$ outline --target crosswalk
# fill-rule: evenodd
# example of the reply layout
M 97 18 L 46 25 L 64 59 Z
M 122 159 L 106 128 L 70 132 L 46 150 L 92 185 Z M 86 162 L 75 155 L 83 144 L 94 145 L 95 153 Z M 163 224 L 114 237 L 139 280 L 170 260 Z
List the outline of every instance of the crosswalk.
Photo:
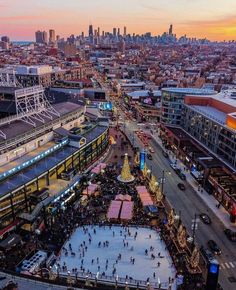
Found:
M 220 269 L 224 270 L 227 269 L 231 269 L 235 268 L 236 271 L 236 261 L 231 261 L 229 262 L 220 263 Z

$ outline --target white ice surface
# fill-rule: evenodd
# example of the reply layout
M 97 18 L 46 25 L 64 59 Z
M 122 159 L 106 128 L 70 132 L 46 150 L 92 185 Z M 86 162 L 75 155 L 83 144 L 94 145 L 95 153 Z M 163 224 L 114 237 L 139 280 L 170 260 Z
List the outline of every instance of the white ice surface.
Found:
M 112 276 L 113 267 L 115 267 L 117 271 L 115 275 L 121 278 L 131 277 L 136 280 L 146 281 L 149 277 L 151 283 L 156 282 L 160 279 L 161 283 L 168 284 L 169 277 L 174 278 L 176 273 L 175 269 L 172 265 L 172 261 L 167 250 L 165 250 L 165 243 L 161 241 L 159 235 L 156 231 L 146 228 L 129 227 L 132 236 L 128 236 L 126 229 L 118 226 L 112 226 L 111 229 L 107 226 L 86 226 L 89 232 L 84 235 L 83 228 L 77 228 L 70 238 L 65 244 L 64 246 L 68 251 L 68 256 L 65 256 L 65 251 L 62 250 L 59 258 L 57 262 L 62 266 L 65 261 L 68 270 L 71 272 L 72 268 L 77 268 L 80 272 L 81 262 L 83 258 L 83 266 L 85 269 L 85 273 L 88 270 L 94 274 L 105 272 L 105 276 Z M 84 257 L 80 257 L 80 253 L 83 253 L 79 249 L 80 245 L 84 240 L 87 247 L 87 251 L 84 250 Z M 72 246 L 72 251 L 75 252 L 76 256 L 72 257 L 69 250 L 69 242 Z M 128 247 L 124 247 L 123 242 L 125 233 L 126 235 L 126 242 L 128 242 Z M 103 247 L 103 242 L 109 241 L 109 247 Z M 135 258 L 135 262 L 134 265 L 129 261 L 131 257 Z M 120 252 L 121 258 L 116 265 L 115 263 Z M 156 256 L 155 260 L 151 259 L 151 252 Z M 92 239 L 91 244 L 89 244 L 89 234 L 90 232 Z M 159 251 L 164 258 L 157 258 Z M 108 270 L 105 269 L 106 263 L 106 259 L 108 259 Z M 135 241 L 134 237 L 136 230 L 138 234 Z M 150 252 L 150 246 L 154 247 L 154 251 Z M 145 249 L 148 249 L 148 256 L 145 255 Z M 158 260 L 161 264 L 160 267 L 157 267 Z M 99 249 L 98 245 L 99 241 L 102 245 Z M 155 271 L 156 278 L 152 277 Z M 99 258 L 99 263 L 97 263 L 97 258 Z M 92 265 L 92 259 L 94 259 L 94 263 Z M 96 230 L 96 234 L 94 234 L 94 229 Z M 113 232 L 114 231 L 115 235 L 113 238 Z M 99 265 L 101 269 L 97 269 Z M 119 232 L 122 231 L 122 236 Z M 133 252 L 130 248 L 133 247 Z

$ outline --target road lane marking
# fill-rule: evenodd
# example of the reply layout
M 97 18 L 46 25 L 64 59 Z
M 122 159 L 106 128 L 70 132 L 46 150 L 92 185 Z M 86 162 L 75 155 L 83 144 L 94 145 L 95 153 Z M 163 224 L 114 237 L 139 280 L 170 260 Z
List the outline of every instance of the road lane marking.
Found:
M 228 263 L 224 263 L 227 268 L 229 269 L 230 267 Z
M 229 263 L 233 269 L 235 267 L 233 263 L 234 262 L 229 262 Z
M 225 268 L 224 264 L 222 264 L 219 266 L 223 269 L 225 269 Z

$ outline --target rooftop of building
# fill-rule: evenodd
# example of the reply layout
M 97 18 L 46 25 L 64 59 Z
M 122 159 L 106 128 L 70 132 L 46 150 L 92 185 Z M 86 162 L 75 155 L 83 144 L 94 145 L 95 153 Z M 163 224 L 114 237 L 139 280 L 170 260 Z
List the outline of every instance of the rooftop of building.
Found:
M 163 88 L 162 91 L 175 93 L 179 93 L 189 95 L 213 95 L 217 93 L 213 90 L 197 88 Z
M 140 97 L 150 97 L 152 93 L 154 97 L 160 97 L 161 95 L 161 91 L 159 90 L 154 91 L 150 92 L 149 90 L 138 90 L 140 91 L 136 91 L 129 93 L 128 92 L 128 96 L 132 98 L 133 99 L 138 99 Z
M 185 104 L 188 106 L 210 118 L 224 125 L 225 124 L 227 123 L 227 116 L 230 115 L 235 115 L 236 111 L 236 90 L 226 90 L 214 95 L 194 96 L 186 96 L 185 99 Z
M 18 136 L 41 127 L 50 122 L 59 118 L 58 116 L 52 115 L 52 120 L 49 119 L 45 117 L 44 118 L 45 123 L 35 120 L 36 128 L 31 125 L 21 120 L 14 121 L 11 123 L 0 126 L 0 130 L 6 135 L 8 140 L 9 139 L 14 138 Z M 65 103 L 60 103 L 52 105 L 55 110 L 60 114 L 60 117 L 67 114 L 78 110 L 83 108 L 79 105 L 74 103 L 68 102 L 63 102 Z M 0 142 L 5 140 L 4 138 L 0 136 Z
M 13 192 L 22 186 L 30 182 L 39 176 L 43 175 L 46 172 L 50 170 L 66 159 L 79 149 L 68 145 L 61 148 L 63 149 L 54 152 L 48 156 L 47 156 L 31 166 L 22 170 L 22 171 L 8 178 L 0 183 L 0 198 L 9 192 Z M 106 126 L 97 125 L 83 135 L 86 139 L 86 144 L 87 144 L 99 137 L 104 132 L 108 129 Z
M 15 87 L 7 86 L 8 87 L 4 86 L 0 86 L 0 94 L 7 94 L 14 95 L 15 91 L 19 89 L 19 87 Z
M 214 96 L 210 96 L 213 98 L 219 100 L 224 103 L 235 107 L 235 112 L 236 110 L 236 90 L 227 90 L 223 91 L 219 93 Z
M 209 106 L 202 106 L 194 105 L 192 106 L 191 106 L 194 110 L 213 120 L 223 125 L 227 124 L 226 123 L 227 114 L 213 107 Z

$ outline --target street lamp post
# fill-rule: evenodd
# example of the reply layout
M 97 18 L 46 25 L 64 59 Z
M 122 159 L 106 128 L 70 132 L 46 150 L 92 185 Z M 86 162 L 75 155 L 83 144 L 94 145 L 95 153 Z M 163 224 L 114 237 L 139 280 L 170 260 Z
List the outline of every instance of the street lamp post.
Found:
M 197 215 L 195 212 L 194 219 L 192 221 L 192 229 L 193 233 L 192 242 L 192 251 L 194 248 L 196 235 L 196 231 L 198 227 L 198 225 L 199 219 L 197 219 Z
M 162 173 L 162 177 L 161 186 L 161 193 L 164 194 L 164 180 L 165 176 L 165 172 L 163 169 Z

